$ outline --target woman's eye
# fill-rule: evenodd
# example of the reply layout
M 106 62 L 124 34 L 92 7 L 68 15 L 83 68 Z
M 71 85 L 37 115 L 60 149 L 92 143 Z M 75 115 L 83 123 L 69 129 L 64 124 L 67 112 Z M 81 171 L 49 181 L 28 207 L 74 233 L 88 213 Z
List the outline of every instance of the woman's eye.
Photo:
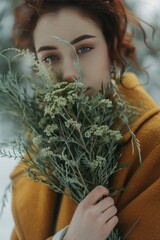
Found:
M 51 56 L 44 57 L 42 58 L 42 62 L 45 63 L 47 63 L 56 62 L 60 59 L 56 56 L 51 55 Z
M 85 53 L 90 51 L 92 48 L 93 50 L 93 48 L 86 46 L 82 47 L 81 47 L 77 50 L 77 54 Z

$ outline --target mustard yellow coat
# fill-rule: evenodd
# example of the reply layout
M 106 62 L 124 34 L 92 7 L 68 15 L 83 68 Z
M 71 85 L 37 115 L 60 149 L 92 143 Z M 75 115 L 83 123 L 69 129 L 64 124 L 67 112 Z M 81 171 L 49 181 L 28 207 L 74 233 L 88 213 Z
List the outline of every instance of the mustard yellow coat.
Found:
M 124 150 L 120 161 L 124 163 L 129 163 L 128 167 L 118 172 L 112 180 L 112 186 L 118 187 L 127 186 L 126 190 L 120 193 L 115 196 L 115 203 L 118 208 L 118 212 L 119 222 L 118 226 L 125 239 L 130 240 L 160 240 L 160 109 L 140 85 L 136 77 L 132 74 L 127 74 L 123 82 L 126 87 L 121 87 L 123 92 L 132 103 L 136 104 L 140 102 L 146 106 L 140 118 L 134 123 L 133 130 L 140 141 L 142 158 L 143 162 L 142 167 L 140 167 L 138 156 L 136 149 L 134 155 L 132 154 L 131 137 L 128 132 L 124 137 L 126 142 Z M 23 165 L 19 164 L 15 169 L 11 175 L 12 184 L 13 186 L 12 207 L 15 224 L 15 227 L 10 240 L 45 240 L 64 227 L 69 224 L 77 205 L 65 196 L 60 197 L 59 195 L 40 183 L 34 182 L 27 177 L 23 171 Z

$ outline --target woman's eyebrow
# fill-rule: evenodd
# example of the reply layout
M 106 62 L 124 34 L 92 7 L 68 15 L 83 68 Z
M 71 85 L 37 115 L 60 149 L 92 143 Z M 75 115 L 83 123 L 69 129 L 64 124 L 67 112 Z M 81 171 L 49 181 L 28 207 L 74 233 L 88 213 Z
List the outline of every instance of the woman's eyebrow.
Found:
M 70 42 L 72 45 L 77 43 L 81 41 L 86 39 L 95 38 L 95 36 L 86 34 L 84 35 L 82 35 L 76 38 Z
M 86 34 L 84 35 L 82 35 L 76 38 L 70 42 L 71 45 L 75 44 L 81 41 L 86 39 L 95 38 L 95 36 Z M 38 53 L 42 51 L 53 50 L 57 50 L 57 47 L 51 46 L 43 46 L 39 48 L 37 52 Z
M 57 48 L 53 46 L 43 46 L 39 48 L 37 52 L 38 53 L 42 51 L 53 50 L 57 50 Z

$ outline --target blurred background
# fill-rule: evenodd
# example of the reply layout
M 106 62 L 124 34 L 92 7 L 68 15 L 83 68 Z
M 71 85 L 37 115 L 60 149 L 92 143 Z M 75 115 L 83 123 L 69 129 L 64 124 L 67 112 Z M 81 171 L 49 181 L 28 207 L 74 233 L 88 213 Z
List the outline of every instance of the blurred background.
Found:
M 142 36 L 137 31 L 137 40 L 136 44 L 138 49 L 138 59 L 141 66 L 146 67 L 150 77 L 150 81 L 148 82 L 147 76 L 143 73 L 138 72 L 131 68 L 130 70 L 132 70 L 136 72 L 144 86 L 157 103 L 160 104 L 160 52 L 156 52 L 150 51 L 142 45 Z M 157 30 L 154 39 L 152 39 L 152 29 L 144 24 L 144 26 L 148 35 L 148 43 L 154 48 L 160 48 L 160 0 L 140 0 L 125 0 L 126 3 L 130 10 L 134 11 L 137 16 L 151 24 Z M 13 22 L 13 15 L 12 15 L 14 6 L 20 1 L 18 0 L 0 0 L 0 50 L 13 46 L 11 39 L 11 35 Z M 0 240 L 9 240 L 13 226 L 13 221 L 11 213 L 11 191 L 9 190 L 7 194 L 7 203 L 2 215 L 0 218 Z M 10 174 L 17 162 L 13 159 L 9 159 L 5 157 L 0 159 L 0 207 L 2 204 L 2 200 L 5 188 L 7 187 L 10 182 L 9 177 Z M 15 130 L 15 126 L 10 119 L 7 119 L 1 116 L 0 117 L 0 141 L 10 138 L 14 135 Z M 3 74 L 7 72 L 7 65 L 4 59 L 0 59 L 0 73 Z M 19 64 L 15 64 L 14 67 L 17 72 L 18 70 Z

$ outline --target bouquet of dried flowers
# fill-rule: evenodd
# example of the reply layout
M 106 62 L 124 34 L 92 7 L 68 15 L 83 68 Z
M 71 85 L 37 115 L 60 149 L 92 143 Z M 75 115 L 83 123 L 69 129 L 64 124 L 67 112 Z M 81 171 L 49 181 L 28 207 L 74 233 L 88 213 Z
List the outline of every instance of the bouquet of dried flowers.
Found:
M 98 185 L 102 185 L 110 189 L 111 196 L 118 190 L 113 188 L 110 184 L 110 177 L 125 166 L 120 166 L 119 161 L 124 144 L 122 140 L 124 132 L 130 131 L 132 135 L 132 140 L 136 145 L 139 151 L 140 157 L 140 148 L 138 140 L 130 128 L 130 123 L 137 114 L 134 106 L 130 106 L 119 92 L 117 84 L 118 80 L 111 78 L 107 89 L 103 89 L 95 94 L 91 97 L 87 96 L 85 87 L 80 78 L 71 83 L 61 81 L 48 71 L 36 62 L 36 74 L 38 78 L 34 75 L 28 76 L 23 75 L 19 77 L 10 70 L 6 76 L 0 76 L 0 101 L 4 107 L 0 109 L 1 114 L 5 110 L 20 122 L 20 134 L 18 138 L 8 145 L 12 146 L 12 151 L 6 151 L 4 147 L 6 144 L 1 144 L 0 155 L 3 156 L 8 155 L 20 159 L 27 165 L 25 170 L 32 179 L 43 183 L 53 190 L 62 194 L 66 194 L 70 197 L 77 203 L 81 202 L 90 191 Z M 107 239 L 112 240 L 120 240 L 121 238 L 117 230 L 115 228 Z M 28 52 L 16 50 L 19 55 L 27 55 Z M 25 83 L 20 90 L 19 86 L 23 78 Z M 119 82 L 123 76 L 120 73 Z M 3 101 L 5 96 L 8 101 Z

